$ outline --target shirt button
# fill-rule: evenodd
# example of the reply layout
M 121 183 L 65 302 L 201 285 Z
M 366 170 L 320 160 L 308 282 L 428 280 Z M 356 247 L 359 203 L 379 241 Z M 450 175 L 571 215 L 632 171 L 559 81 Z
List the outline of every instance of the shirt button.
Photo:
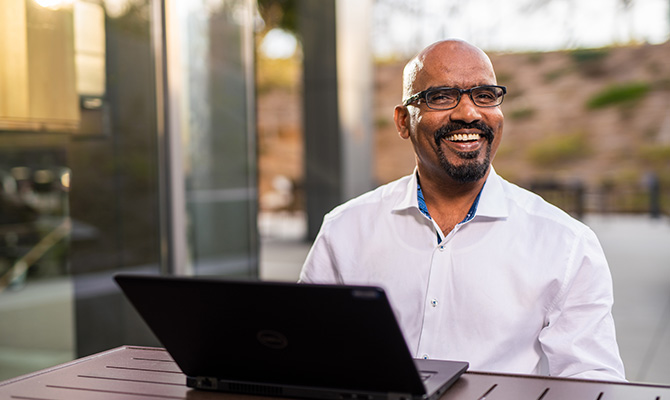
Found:
M 439 245 L 439 249 L 442 253 L 445 249 L 443 245 L 442 244 L 440 247 Z
M 430 302 L 430 304 L 434 307 L 436 307 L 438 304 L 438 300 L 436 299 L 432 299 Z
M 427 354 L 423 354 L 421 357 L 421 358 L 426 359 L 430 358 L 429 357 Z

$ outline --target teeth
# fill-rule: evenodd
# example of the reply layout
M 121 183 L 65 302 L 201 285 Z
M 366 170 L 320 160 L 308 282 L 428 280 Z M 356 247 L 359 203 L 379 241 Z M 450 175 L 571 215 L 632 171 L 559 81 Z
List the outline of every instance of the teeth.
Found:
M 450 141 L 468 141 L 479 140 L 480 136 L 481 135 L 477 134 L 473 133 L 474 134 L 458 134 L 452 135 L 447 138 Z

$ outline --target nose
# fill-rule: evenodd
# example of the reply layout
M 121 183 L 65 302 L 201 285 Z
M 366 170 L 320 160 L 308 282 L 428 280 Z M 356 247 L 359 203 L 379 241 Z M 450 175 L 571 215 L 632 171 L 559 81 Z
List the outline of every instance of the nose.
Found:
M 451 110 L 450 119 L 454 121 L 461 121 L 466 123 L 470 123 L 475 122 L 481 120 L 482 116 L 481 112 L 481 108 L 475 105 L 471 98 L 468 94 L 463 94 L 458 105 L 453 109 Z

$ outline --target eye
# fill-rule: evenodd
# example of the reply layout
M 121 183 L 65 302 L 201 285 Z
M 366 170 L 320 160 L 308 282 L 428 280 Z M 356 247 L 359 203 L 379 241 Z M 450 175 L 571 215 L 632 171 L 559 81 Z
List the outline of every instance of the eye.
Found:
M 433 104 L 449 104 L 457 101 L 458 97 L 458 91 L 451 89 L 439 89 L 437 90 L 431 91 L 426 94 L 426 99 L 428 103 Z
M 496 103 L 499 96 L 498 91 L 494 88 L 482 88 L 473 92 L 473 97 L 476 102 L 483 104 L 491 104 Z

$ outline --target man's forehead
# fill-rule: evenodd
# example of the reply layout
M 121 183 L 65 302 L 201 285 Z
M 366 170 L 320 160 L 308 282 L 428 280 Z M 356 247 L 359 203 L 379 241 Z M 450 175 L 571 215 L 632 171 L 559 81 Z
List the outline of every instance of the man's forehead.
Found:
M 442 86 L 469 87 L 486 84 L 495 84 L 496 80 L 492 65 L 487 55 L 476 47 L 462 41 L 443 41 L 428 47 L 409 64 L 405 72 L 406 88 L 413 92 L 425 88 L 435 86 Z
M 438 65 L 428 65 L 422 70 L 418 72 L 416 78 L 414 86 L 423 86 L 427 87 L 436 86 L 448 86 L 466 88 L 482 85 L 488 85 L 496 83 L 495 75 L 492 70 L 485 65 L 479 64 L 451 63 Z

